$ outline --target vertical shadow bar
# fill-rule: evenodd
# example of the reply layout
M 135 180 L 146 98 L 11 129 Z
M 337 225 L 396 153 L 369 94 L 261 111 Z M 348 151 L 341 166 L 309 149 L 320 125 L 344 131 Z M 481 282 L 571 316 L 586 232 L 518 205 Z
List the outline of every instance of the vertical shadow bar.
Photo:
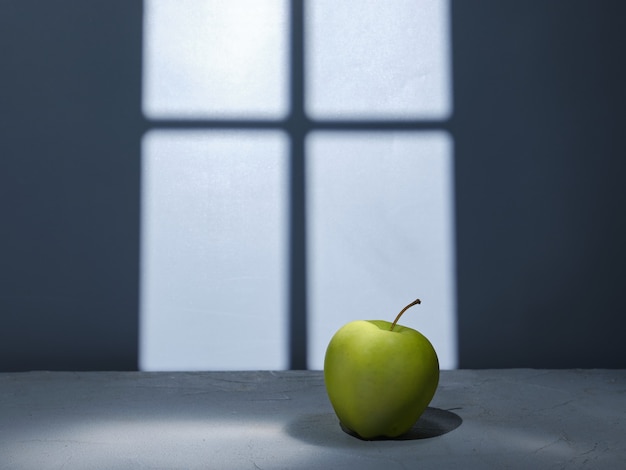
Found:
M 290 86 L 291 112 L 287 124 L 291 139 L 290 172 L 290 229 L 289 238 L 290 242 L 289 267 L 289 355 L 290 369 L 307 369 L 307 310 L 306 220 L 305 157 L 304 143 L 307 127 L 304 111 L 304 13 L 303 0 L 291 0 L 291 17 Z

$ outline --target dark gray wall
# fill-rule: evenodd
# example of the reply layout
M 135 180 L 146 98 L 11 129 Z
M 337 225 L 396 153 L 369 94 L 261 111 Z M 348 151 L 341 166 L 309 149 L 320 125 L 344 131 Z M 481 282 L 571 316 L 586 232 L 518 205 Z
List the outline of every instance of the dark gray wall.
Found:
M 43 369 L 136 369 L 139 207 L 139 141 L 142 123 L 140 112 L 141 35 L 141 2 L 135 1 L 8 0 L 0 2 L 0 342 L 0 370 Z
M 453 54 L 455 115 L 448 125 L 455 139 L 456 171 L 460 366 L 469 367 L 626 367 L 622 290 L 625 284 L 624 265 L 626 260 L 623 179 L 626 168 L 623 130 L 626 125 L 623 54 L 626 9 L 621 1 L 501 1 L 453 0 Z M 140 115 L 141 71 L 141 1 L 11 0 L 0 3 L 0 287 L 0 370 L 57 369 L 136 369 L 137 363 L 140 137 L 146 126 Z
M 458 1 L 453 1 L 455 101 L 454 134 L 456 141 L 460 363 L 461 367 L 626 367 L 626 344 L 623 339 L 626 238 L 624 177 L 626 173 L 625 65 L 626 3 L 617 1 L 568 0 Z

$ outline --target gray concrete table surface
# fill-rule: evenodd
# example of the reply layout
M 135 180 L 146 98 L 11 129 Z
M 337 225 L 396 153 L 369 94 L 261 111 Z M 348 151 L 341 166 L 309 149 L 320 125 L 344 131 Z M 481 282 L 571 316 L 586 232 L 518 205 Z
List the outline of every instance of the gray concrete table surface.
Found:
M 513 369 L 442 371 L 440 385 L 430 407 L 405 439 L 364 441 L 347 434 L 340 427 L 326 395 L 321 371 L 152 373 L 148 372 L 46 372 L 0 373 L 0 469 L 318 469 L 403 469 L 582 468 L 615 469 L 626 468 L 626 370 L 547 370 Z

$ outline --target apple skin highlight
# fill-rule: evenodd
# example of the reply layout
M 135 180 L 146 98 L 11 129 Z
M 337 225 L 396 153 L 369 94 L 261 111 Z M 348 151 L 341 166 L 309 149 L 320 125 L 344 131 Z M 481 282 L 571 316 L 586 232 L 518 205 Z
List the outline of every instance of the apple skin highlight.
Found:
M 398 437 L 409 431 L 427 407 L 434 395 L 439 381 L 439 362 L 435 351 L 429 340 L 416 330 L 396 324 L 392 331 L 392 323 L 381 320 L 359 320 L 348 323 L 338 330 L 332 338 L 327 349 L 324 364 L 324 377 L 329 399 L 342 425 L 365 440 L 383 437 L 391 438 Z

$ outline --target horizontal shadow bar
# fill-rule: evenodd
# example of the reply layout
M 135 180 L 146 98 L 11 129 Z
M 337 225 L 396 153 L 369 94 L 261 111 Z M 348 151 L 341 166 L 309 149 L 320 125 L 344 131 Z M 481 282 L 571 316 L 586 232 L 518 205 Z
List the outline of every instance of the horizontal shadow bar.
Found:
M 151 119 L 146 121 L 146 129 L 207 129 L 240 129 L 244 130 L 265 129 L 280 129 L 290 133 L 295 129 L 306 132 L 317 130 L 357 131 L 398 130 L 440 130 L 449 128 L 449 121 L 388 120 L 313 120 L 301 115 L 287 118 L 283 120 L 277 120 L 245 119 L 247 118 L 222 120 L 212 119 Z

